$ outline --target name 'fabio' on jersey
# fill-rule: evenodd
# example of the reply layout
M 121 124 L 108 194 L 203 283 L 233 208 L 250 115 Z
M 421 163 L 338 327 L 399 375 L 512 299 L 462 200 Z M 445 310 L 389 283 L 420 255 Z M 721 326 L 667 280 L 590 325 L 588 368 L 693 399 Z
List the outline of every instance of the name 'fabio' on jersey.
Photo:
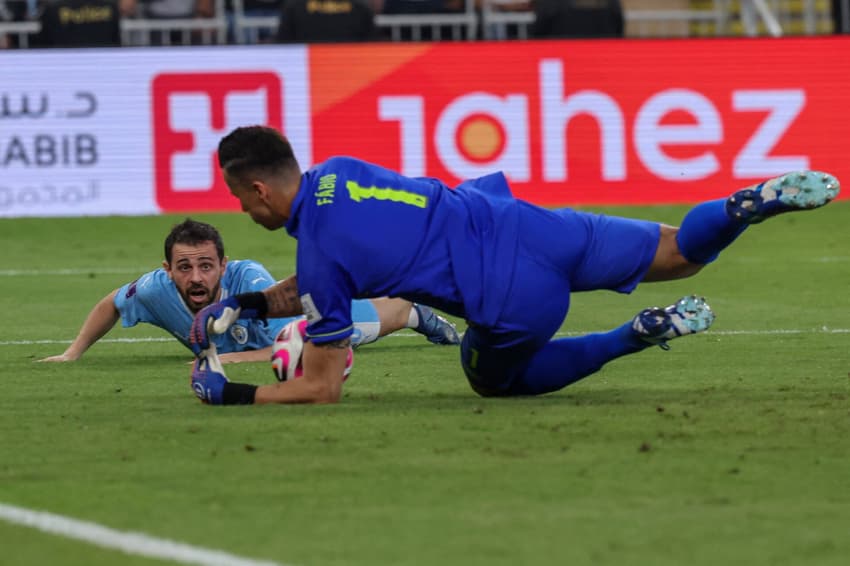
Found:
M 349 157 L 333 157 L 304 173 L 286 228 L 290 235 L 298 239 L 297 264 L 299 292 L 309 322 L 308 334 L 317 344 L 347 337 L 352 330 L 350 299 L 391 295 L 430 305 L 478 324 L 489 324 L 498 318 L 513 272 L 513 258 L 517 243 L 518 212 L 504 176 L 500 173 L 465 182 L 453 190 L 434 178 L 410 178 L 379 166 Z

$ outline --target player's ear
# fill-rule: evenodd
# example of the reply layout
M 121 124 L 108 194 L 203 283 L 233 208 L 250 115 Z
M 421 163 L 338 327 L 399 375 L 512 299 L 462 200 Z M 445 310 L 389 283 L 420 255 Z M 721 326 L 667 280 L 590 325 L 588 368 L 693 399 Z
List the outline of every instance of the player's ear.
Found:
M 259 200 L 265 204 L 268 204 L 270 199 L 271 193 L 271 188 L 263 181 L 258 180 L 252 182 L 252 188 Z
M 171 267 L 170 264 L 166 261 L 164 260 L 162 264 L 164 269 L 169 277 L 170 279 L 172 275 L 171 271 Z
M 224 268 L 226 267 L 228 260 L 228 256 L 224 256 L 221 261 L 221 267 Z

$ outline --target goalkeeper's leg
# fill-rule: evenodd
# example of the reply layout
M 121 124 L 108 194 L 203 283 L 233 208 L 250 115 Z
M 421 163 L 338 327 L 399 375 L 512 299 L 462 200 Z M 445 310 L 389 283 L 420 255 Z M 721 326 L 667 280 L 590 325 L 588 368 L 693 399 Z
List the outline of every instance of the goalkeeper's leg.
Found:
M 470 327 L 465 333 L 461 348 L 463 367 L 472 388 L 482 396 L 503 396 L 536 395 L 557 391 L 598 371 L 608 362 L 620 357 L 638 352 L 655 345 L 668 349 L 667 342 L 676 338 L 705 331 L 714 321 L 714 314 L 702 298 L 688 296 L 665 308 L 654 307 L 643 310 L 626 323 L 608 332 L 551 340 L 536 352 L 534 340 L 523 340 L 521 335 Z
M 800 171 L 783 175 L 733 193 L 730 197 L 701 203 L 687 213 L 676 235 L 676 251 L 692 264 L 700 266 L 714 261 L 722 250 L 728 246 L 750 226 L 782 213 L 814 209 L 827 204 L 838 195 L 840 188 L 838 180 L 827 173 L 812 171 Z M 661 265 L 657 263 L 650 271 L 650 276 L 658 271 Z M 663 250 L 659 249 L 659 259 L 664 259 Z

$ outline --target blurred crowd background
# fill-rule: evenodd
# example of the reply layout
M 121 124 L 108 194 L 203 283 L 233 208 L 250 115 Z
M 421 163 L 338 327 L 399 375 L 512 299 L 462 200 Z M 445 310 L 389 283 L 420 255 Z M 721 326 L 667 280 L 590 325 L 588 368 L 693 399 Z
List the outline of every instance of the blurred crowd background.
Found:
M 548 38 L 677 37 L 819 35 L 850 32 L 849 0 L 0 0 L 0 48 L 13 49 L 59 47 L 131 46 L 386 41 L 462 41 Z

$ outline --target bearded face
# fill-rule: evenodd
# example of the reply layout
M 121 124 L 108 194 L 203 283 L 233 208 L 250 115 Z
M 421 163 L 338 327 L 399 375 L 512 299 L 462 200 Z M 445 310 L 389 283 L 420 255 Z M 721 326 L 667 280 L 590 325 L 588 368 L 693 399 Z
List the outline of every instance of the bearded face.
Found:
M 172 249 L 171 264 L 164 263 L 165 268 L 178 290 L 185 303 L 194 314 L 204 307 L 218 300 L 220 292 L 220 282 L 226 266 L 226 258 L 219 258 L 214 242 L 209 241 L 196 245 L 175 243 Z

